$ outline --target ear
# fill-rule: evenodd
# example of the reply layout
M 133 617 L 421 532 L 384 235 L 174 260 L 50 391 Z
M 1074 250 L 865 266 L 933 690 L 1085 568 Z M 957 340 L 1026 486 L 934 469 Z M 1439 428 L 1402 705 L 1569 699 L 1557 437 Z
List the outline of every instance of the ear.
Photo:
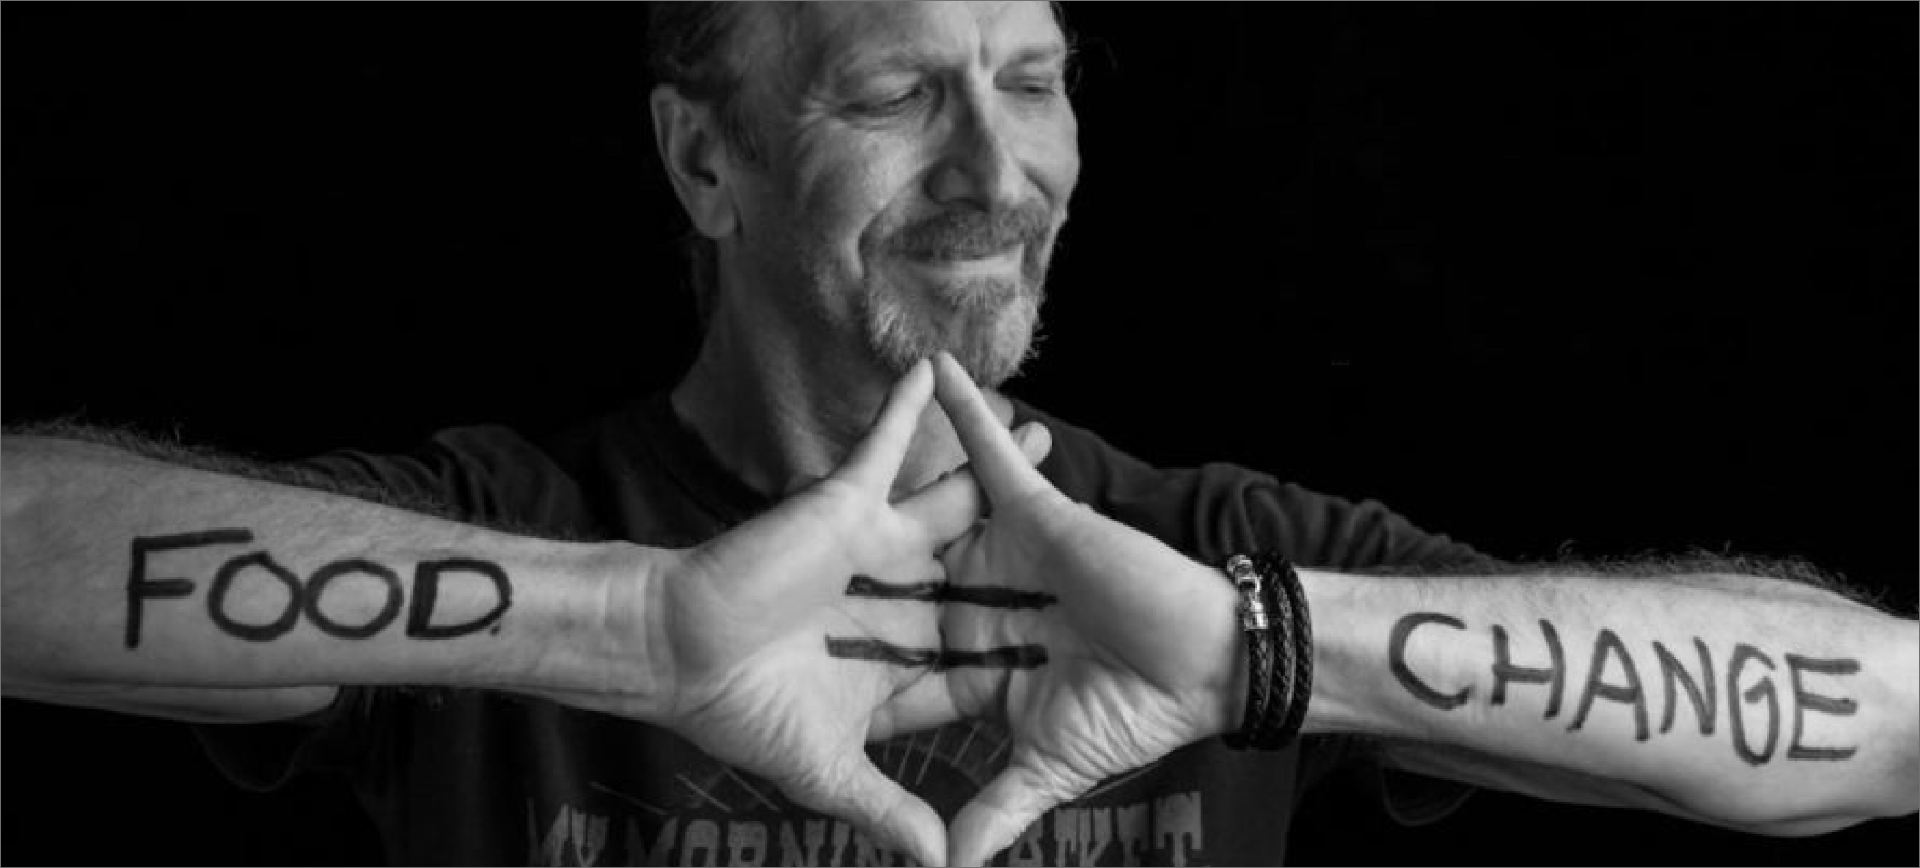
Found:
M 708 105 L 687 99 L 671 86 L 662 84 L 655 87 L 649 96 L 657 149 L 675 192 L 697 231 L 708 238 L 718 239 L 737 232 L 739 216 L 735 207 L 732 180 L 733 164 L 718 125 L 718 119 Z

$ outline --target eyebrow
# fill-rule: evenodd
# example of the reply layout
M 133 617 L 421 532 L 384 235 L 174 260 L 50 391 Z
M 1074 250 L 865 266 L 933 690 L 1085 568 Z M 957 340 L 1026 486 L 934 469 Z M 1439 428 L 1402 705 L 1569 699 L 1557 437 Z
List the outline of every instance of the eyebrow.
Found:
M 1066 42 L 1054 41 L 1043 45 L 1026 47 L 1015 53 L 1009 62 L 1010 65 L 1021 65 L 1034 63 L 1051 62 L 1057 60 L 1064 62 L 1070 60 L 1074 51 Z
M 880 73 L 904 70 L 916 70 L 936 66 L 940 59 L 932 53 L 910 48 L 893 48 L 876 55 L 852 58 L 835 66 L 832 78 L 842 80 Z
M 874 56 L 854 59 L 835 66 L 830 80 L 840 82 L 865 76 L 897 71 L 922 70 L 938 67 L 945 61 L 940 55 L 914 48 L 893 48 Z M 1066 62 L 1072 56 L 1072 49 L 1065 42 L 1053 41 L 1045 44 L 1025 47 L 1015 52 L 1005 65 L 1014 66 L 1059 61 Z

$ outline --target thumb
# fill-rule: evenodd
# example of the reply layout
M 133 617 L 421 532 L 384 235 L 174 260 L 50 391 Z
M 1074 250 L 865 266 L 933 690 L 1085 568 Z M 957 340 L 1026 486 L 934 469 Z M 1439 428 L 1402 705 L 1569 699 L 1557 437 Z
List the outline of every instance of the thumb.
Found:
M 1029 462 L 1005 425 L 1001 423 L 971 379 L 951 356 L 942 351 L 934 362 L 935 393 L 968 456 L 970 468 L 991 503 L 1051 487 Z
M 863 751 L 848 758 L 841 773 L 819 776 L 827 782 L 820 788 L 782 788 L 795 800 L 816 810 L 845 820 L 880 844 L 904 852 L 917 864 L 928 866 L 943 864 L 947 846 L 945 824 L 933 808 L 879 771 Z
M 1012 844 L 1048 810 L 1078 795 L 1086 786 L 1071 790 L 1055 777 L 1034 769 L 1017 758 L 960 810 L 951 825 L 949 835 L 949 864 L 957 866 L 984 865 L 998 853 Z
M 879 414 L 866 435 L 854 448 L 836 474 L 860 487 L 873 491 L 886 492 L 897 474 L 917 428 L 920 414 L 930 398 L 931 386 L 927 363 L 923 360 L 914 364 L 894 385 L 887 396 Z
M 895 505 L 897 509 L 917 522 L 938 545 L 944 545 L 968 531 L 984 513 L 981 493 L 969 467 L 963 465 Z M 1049 453 L 1052 444 L 1051 433 L 1040 422 L 1027 422 L 1015 434 L 1024 460 L 1037 465 Z

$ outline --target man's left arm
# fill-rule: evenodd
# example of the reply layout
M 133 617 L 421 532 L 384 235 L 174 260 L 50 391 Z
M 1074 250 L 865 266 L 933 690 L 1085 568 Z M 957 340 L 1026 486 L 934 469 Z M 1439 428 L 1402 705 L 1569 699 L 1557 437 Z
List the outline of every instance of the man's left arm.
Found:
M 1357 576 L 1302 569 L 1299 574 L 1313 613 L 1315 676 L 1307 730 L 1361 733 L 1381 739 L 1383 761 L 1405 769 L 1562 801 L 1645 808 L 1746 831 L 1789 835 L 1818 834 L 1871 818 L 1920 810 L 1920 684 L 1920 633 L 1914 621 L 1887 615 L 1823 590 L 1763 577 L 1717 573 L 1631 577 L 1569 573 L 1467 577 Z
M 1913 620 L 1886 615 L 1816 588 L 1713 570 L 1612 577 L 1553 567 L 1530 575 L 1443 577 L 1366 576 L 1299 570 L 1312 624 L 1313 690 L 1306 723 L 1311 731 L 1357 733 L 1383 742 L 1382 757 L 1403 767 L 1560 800 L 1639 807 L 1758 833 L 1812 834 L 1920 808 L 1920 635 Z M 1004 719 L 1013 741 L 1007 764 L 951 821 L 949 859 L 955 864 L 982 864 L 1050 809 L 1191 742 L 1234 731 L 1244 720 L 1250 654 L 1236 615 L 1237 593 L 1220 571 L 1070 499 L 1023 459 L 1019 447 L 956 362 L 943 354 L 936 362 L 937 392 L 993 515 L 941 554 L 953 586 L 1024 600 L 1020 605 L 957 605 L 942 612 L 941 637 L 950 649 L 1021 649 L 1020 663 L 957 667 L 938 680 L 950 712 Z

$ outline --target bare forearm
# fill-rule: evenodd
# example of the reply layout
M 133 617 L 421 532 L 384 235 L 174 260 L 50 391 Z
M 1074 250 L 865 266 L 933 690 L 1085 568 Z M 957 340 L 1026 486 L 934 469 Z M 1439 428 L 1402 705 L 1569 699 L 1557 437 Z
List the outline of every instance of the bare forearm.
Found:
M 650 562 L 636 546 L 564 543 L 514 536 L 325 493 L 163 464 L 112 448 L 66 440 L 8 437 L 5 458 L 5 684 L 9 694 L 85 704 L 108 704 L 126 691 L 218 697 L 223 689 L 378 683 L 421 683 L 535 689 L 579 689 L 593 679 L 610 582 L 645 583 Z
M 1463 578 L 1379 578 L 1305 574 L 1315 612 L 1317 677 L 1312 727 L 1433 743 L 1619 782 L 1652 794 L 1644 808 L 1671 802 L 1680 813 L 1738 826 L 1761 826 L 1824 818 L 1859 819 L 1916 810 L 1916 632 L 1914 623 L 1820 594 L 1783 594 L 1764 580 L 1729 575 L 1699 582 L 1566 576 Z

